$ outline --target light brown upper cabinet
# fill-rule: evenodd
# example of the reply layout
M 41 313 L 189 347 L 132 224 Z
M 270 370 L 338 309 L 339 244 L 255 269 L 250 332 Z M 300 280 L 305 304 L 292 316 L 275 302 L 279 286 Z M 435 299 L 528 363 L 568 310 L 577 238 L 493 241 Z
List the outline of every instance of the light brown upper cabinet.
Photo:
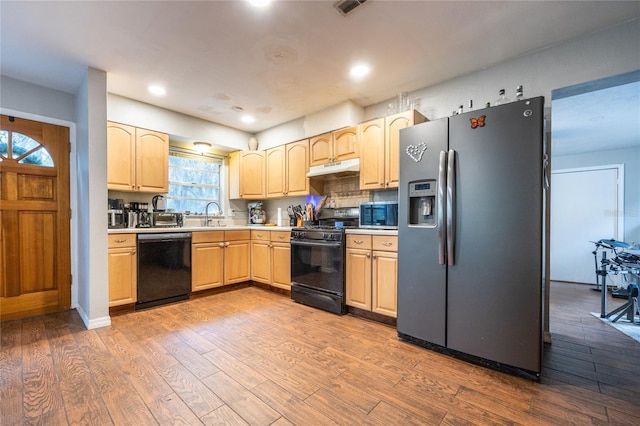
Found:
M 320 135 L 310 139 L 310 166 L 314 166 L 356 158 L 358 157 L 358 147 L 357 126 L 353 126 L 333 132 Z
M 385 178 L 385 118 L 380 118 L 359 124 L 360 162 L 360 189 L 377 189 L 384 188 Z
M 307 175 L 309 168 L 309 139 L 276 147 L 266 151 L 266 197 L 273 198 L 287 196 L 297 196 L 313 194 L 318 194 L 322 189 L 322 182 L 310 181 Z
M 236 151 L 230 153 L 229 162 L 229 199 L 258 199 L 265 198 L 265 151 Z
M 421 123 L 427 120 L 422 114 L 415 110 L 411 110 L 386 117 L 385 120 L 385 188 L 397 188 L 399 183 L 399 141 L 401 129 Z
M 360 189 L 376 189 L 397 188 L 399 179 L 399 138 L 401 129 L 426 121 L 425 117 L 417 111 L 412 110 L 366 122 L 359 125 L 358 139 L 360 144 Z
M 167 134 L 117 123 L 107 122 L 107 135 L 108 155 L 107 159 L 108 189 L 124 191 L 155 192 L 168 192 L 168 162 L 169 138 Z

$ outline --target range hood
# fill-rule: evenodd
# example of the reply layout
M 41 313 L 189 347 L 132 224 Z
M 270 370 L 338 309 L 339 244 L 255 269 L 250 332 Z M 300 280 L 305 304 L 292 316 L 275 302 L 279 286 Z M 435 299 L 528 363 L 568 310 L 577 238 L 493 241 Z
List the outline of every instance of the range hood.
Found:
M 316 166 L 311 166 L 307 175 L 307 177 L 314 177 L 328 175 L 352 175 L 358 173 L 360 169 L 360 161 L 359 157 L 354 159 L 347 160 Z

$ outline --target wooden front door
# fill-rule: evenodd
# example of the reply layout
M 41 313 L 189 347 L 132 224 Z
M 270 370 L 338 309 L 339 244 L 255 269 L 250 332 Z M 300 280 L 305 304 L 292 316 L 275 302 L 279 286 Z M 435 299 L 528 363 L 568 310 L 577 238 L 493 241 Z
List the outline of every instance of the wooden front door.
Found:
M 1 115 L 0 123 L 0 320 L 30 316 L 60 310 L 69 309 L 71 280 L 70 263 L 69 144 L 69 128 Z

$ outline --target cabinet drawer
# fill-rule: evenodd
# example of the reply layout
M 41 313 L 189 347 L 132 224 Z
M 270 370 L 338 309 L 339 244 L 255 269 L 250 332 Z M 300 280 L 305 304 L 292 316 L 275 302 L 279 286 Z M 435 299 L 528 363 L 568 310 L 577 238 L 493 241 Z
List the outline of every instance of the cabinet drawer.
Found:
M 271 241 L 274 242 L 280 242 L 289 243 L 290 241 L 290 235 L 291 235 L 290 231 L 271 231 Z
M 270 241 L 270 236 L 271 232 L 269 231 L 264 230 L 260 229 L 262 230 L 251 230 L 251 240 Z
M 347 243 L 346 248 L 350 248 L 371 249 L 372 245 L 371 240 L 372 242 L 372 237 L 369 235 L 364 235 L 352 234 L 354 235 L 346 234 Z
M 108 248 L 132 247 L 136 247 L 136 233 L 130 234 L 114 234 L 108 235 Z
M 387 236 L 375 235 L 373 237 L 372 246 L 373 250 L 382 251 L 392 251 L 397 252 L 398 246 L 398 236 Z
M 251 230 L 234 230 L 232 231 L 224 231 L 224 237 L 225 241 L 251 240 Z
M 192 233 L 192 243 L 196 244 L 199 243 L 218 242 L 223 241 L 224 237 L 224 231 L 197 231 Z

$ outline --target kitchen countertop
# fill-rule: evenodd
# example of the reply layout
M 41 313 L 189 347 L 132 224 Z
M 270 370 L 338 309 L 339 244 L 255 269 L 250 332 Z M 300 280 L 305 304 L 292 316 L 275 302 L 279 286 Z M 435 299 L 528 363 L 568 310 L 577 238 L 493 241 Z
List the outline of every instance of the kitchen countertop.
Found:
M 108 234 L 147 233 L 191 232 L 206 231 L 244 230 L 286 231 L 290 231 L 294 227 L 286 226 L 270 226 L 248 225 L 228 225 L 224 226 L 190 226 L 162 228 L 131 228 L 109 229 Z M 345 230 L 347 234 L 373 235 L 392 236 L 398 236 L 398 231 L 393 229 L 350 228 Z
M 131 228 L 111 229 L 107 230 L 109 234 L 145 233 L 158 233 L 181 232 L 215 231 L 236 230 L 254 230 L 277 231 L 290 231 L 293 227 L 285 226 L 263 226 L 255 225 L 251 226 L 247 225 L 227 225 L 225 226 L 189 226 L 164 228 L 160 227 L 150 228 Z

